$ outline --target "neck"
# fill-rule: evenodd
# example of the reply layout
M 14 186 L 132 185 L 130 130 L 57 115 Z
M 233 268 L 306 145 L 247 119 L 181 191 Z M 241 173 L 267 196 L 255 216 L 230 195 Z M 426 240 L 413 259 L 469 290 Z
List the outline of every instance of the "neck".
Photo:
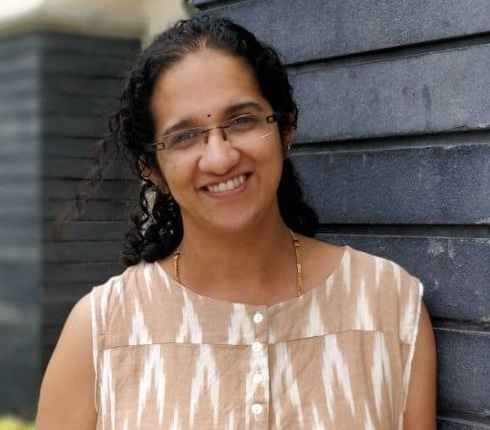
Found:
M 289 230 L 280 218 L 274 222 L 267 222 L 244 231 L 234 233 L 214 232 L 209 229 L 186 227 L 184 237 L 179 249 L 180 253 L 179 264 L 180 276 L 183 283 L 198 292 L 233 301 L 265 303 L 274 301 L 286 288 L 286 294 L 294 294 L 296 278 L 296 261 L 294 248 Z

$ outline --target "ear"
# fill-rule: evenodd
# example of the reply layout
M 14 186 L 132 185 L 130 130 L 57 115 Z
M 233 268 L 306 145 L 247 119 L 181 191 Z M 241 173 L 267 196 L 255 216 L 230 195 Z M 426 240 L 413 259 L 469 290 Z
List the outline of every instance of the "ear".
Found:
M 157 168 L 151 168 L 147 166 L 143 157 L 140 157 L 138 161 L 138 166 L 141 177 L 146 180 L 151 182 L 159 188 L 162 192 L 167 193 L 168 191 L 168 187 L 165 179 L 161 171 Z

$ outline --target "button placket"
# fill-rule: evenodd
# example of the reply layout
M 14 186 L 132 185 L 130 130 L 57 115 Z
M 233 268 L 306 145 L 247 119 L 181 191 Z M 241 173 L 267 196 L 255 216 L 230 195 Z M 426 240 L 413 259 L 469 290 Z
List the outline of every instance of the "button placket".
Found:
M 252 393 L 247 413 L 252 415 L 251 423 L 253 427 L 258 429 L 267 428 L 269 405 L 269 376 L 268 353 L 268 326 L 267 309 L 264 307 L 258 309 L 251 315 L 255 334 L 255 338 L 251 345 L 252 355 L 252 363 L 249 376 L 251 381 Z
M 254 384 L 259 384 L 263 382 L 264 378 L 261 373 L 257 372 L 252 376 L 252 380 Z

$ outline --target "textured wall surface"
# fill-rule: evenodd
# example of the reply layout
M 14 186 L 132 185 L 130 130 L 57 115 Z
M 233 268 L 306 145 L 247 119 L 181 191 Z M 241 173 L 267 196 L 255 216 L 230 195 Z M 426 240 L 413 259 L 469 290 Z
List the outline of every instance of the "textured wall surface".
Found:
M 27 414 L 31 413 L 35 395 L 32 388 L 37 385 L 39 376 L 40 273 L 40 260 L 41 212 L 39 195 L 40 163 L 39 78 L 38 73 L 40 61 L 39 52 L 39 39 L 34 36 L 26 36 L 0 40 L 0 250 L 0 338 L 2 342 L 0 353 L 0 413 L 11 410 Z
M 108 180 L 94 192 L 81 180 L 91 173 L 95 143 L 107 132 L 106 120 L 122 87 L 122 78 L 126 73 L 131 58 L 140 45 L 140 41 L 89 37 L 50 33 L 38 33 L 2 40 L 0 44 L 0 196 L 2 200 L 0 215 L 0 334 L 3 346 L 0 355 L 0 411 L 33 415 L 41 373 L 51 353 L 67 315 L 74 303 L 94 285 L 121 271 L 121 244 L 127 223 L 133 179 L 121 161 L 111 161 L 103 175 Z M 63 214 L 69 214 L 74 195 L 92 192 L 92 200 L 81 218 L 67 224 L 62 235 L 54 238 L 54 222 Z
M 490 54 L 490 3 L 483 0 L 471 0 L 464 3 L 450 0 L 331 0 L 248 0 L 238 1 L 194 0 L 193 4 L 210 15 L 229 17 L 253 31 L 259 38 L 278 48 L 288 65 L 300 111 L 299 127 L 293 159 L 312 202 L 318 210 L 322 226 L 322 239 L 355 247 L 396 261 L 422 280 L 425 286 L 425 301 L 432 316 L 437 338 L 439 367 L 438 384 L 439 430 L 490 430 L 490 98 Z
M 76 194 L 91 193 L 91 188 L 80 180 L 89 176 L 92 169 L 95 143 L 107 132 L 107 116 L 115 105 L 132 57 L 140 45 L 139 41 L 77 36 L 62 34 L 43 34 L 41 49 L 42 56 L 41 109 L 43 157 L 43 180 L 42 184 L 44 232 L 43 243 L 43 346 L 42 357 L 45 365 L 50 355 L 69 310 L 75 301 L 90 290 L 92 286 L 121 271 L 121 246 L 131 204 L 128 198 L 132 195 L 130 183 L 132 177 L 121 160 L 112 161 L 107 167 L 104 174 L 105 181 L 92 196 L 82 216 L 68 224 L 60 238 L 53 238 L 53 223 L 60 214 L 70 214 L 73 199 Z

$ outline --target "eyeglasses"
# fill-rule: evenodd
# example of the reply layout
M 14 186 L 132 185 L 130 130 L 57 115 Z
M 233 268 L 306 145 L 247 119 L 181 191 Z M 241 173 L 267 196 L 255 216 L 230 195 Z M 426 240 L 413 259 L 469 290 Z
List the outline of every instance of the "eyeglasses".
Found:
M 173 132 L 162 136 L 158 141 L 145 145 L 145 149 L 155 152 L 159 150 L 189 151 L 208 143 L 209 136 L 209 132 L 215 129 L 221 130 L 222 139 L 237 145 L 253 142 L 264 138 L 271 135 L 270 124 L 278 121 L 278 115 L 274 113 L 272 114 L 244 114 L 233 117 L 225 121 L 220 125 L 210 128 L 202 126 Z

